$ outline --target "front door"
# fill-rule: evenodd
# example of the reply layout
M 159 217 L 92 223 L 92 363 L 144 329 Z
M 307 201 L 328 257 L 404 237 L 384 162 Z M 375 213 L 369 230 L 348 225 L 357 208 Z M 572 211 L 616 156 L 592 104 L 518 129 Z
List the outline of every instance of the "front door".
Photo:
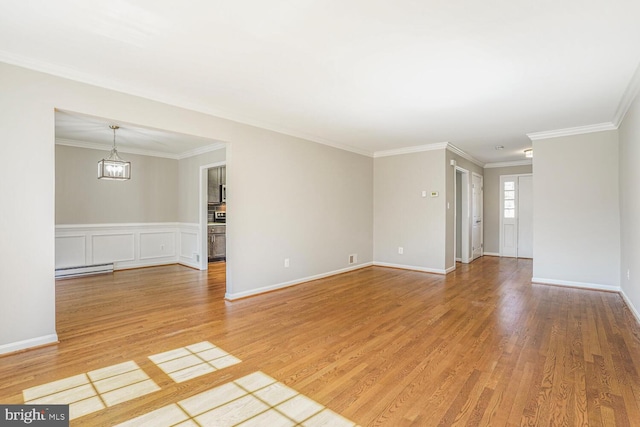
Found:
M 514 257 L 533 258 L 533 180 L 531 174 L 526 175 L 506 175 L 500 177 L 501 204 L 500 255 L 506 257 Z
M 472 259 L 475 259 L 483 255 L 483 176 L 474 173 L 472 176 Z

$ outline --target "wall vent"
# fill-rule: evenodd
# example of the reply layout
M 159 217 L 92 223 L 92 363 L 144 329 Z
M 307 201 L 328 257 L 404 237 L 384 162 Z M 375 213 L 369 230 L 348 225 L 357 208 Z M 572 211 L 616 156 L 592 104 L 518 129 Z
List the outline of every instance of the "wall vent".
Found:
M 90 275 L 112 273 L 114 270 L 114 263 L 109 263 L 105 264 L 99 264 L 82 266 L 62 268 L 55 269 L 55 278 L 59 279 L 83 276 Z

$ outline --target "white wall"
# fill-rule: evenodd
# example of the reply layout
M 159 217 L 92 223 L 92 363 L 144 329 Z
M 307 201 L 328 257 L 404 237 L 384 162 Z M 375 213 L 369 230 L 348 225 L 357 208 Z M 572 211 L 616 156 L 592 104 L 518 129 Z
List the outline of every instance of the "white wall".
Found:
M 534 241 L 533 280 L 546 283 L 571 285 L 590 286 L 597 288 L 618 289 L 620 284 L 620 221 L 618 173 L 618 131 L 607 131 L 534 141 L 535 160 L 533 165 L 534 207 Z
M 376 158 L 374 162 L 374 261 L 380 265 L 399 266 L 421 270 L 445 273 L 446 204 L 445 149 L 429 151 Z M 439 193 L 439 197 L 429 197 L 432 190 Z M 402 255 L 398 253 L 398 246 L 405 250 Z M 422 190 L 427 192 L 427 197 L 421 197 Z
M 0 131 L 6 156 L 12 160 L 0 168 L 0 196 L 3 202 L 3 211 L 0 220 L 0 252 L 3 256 L 0 272 L 0 353 L 55 340 L 54 223 L 54 112 L 56 108 L 140 125 L 229 142 L 227 157 L 229 193 L 227 235 L 229 240 L 227 270 L 228 291 L 238 296 L 348 267 L 348 254 L 357 252 L 359 264 L 372 262 L 373 159 L 292 137 L 168 105 L 0 63 Z M 283 269 L 283 257 L 291 257 L 291 268 Z
M 622 124 L 619 129 L 620 151 L 620 160 L 619 164 L 620 174 L 621 261 L 621 286 L 623 294 L 638 318 L 640 320 L 640 166 L 640 96 L 636 96 L 635 100 L 626 115 Z

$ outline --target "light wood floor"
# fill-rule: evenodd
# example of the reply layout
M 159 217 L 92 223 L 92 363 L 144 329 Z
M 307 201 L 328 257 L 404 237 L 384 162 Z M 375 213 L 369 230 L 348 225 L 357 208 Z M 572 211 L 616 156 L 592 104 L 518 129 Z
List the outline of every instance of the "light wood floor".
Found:
M 371 267 L 234 302 L 224 301 L 224 264 L 213 264 L 208 273 L 179 266 L 156 267 L 57 282 L 57 331 L 61 344 L 0 357 L 0 403 L 23 403 L 23 390 L 40 385 L 133 360 L 157 385 L 159 390 L 73 420 L 72 425 L 105 426 L 117 424 L 257 371 L 262 372 L 362 426 L 536 425 L 595 426 L 603 425 L 640 426 L 640 328 L 618 294 L 530 284 L 531 261 L 484 257 L 446 276 L 378 267 Z M 177 384 L 147 357 L 203 341 L 210 342 L 240 359 L 241 363 Z

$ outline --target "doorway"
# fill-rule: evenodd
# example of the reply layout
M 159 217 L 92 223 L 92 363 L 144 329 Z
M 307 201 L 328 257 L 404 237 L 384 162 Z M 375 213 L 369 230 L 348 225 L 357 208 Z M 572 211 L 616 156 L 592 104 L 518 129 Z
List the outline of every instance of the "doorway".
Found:
M 475 173 L 472 173 L 472 204 L 471 208 L 472 226 L 471 240 L 472 244 L 472 255 L 471 259 L 474 260 L 483 255 L 483 176 Z
M 455 190 L 454 205 L 455 203 L 454 216 L 455 220 L 454 235 L 454 260 L 463 263 L 469 263 L 471 259 L 470 249 L 470 231 L 471 227 L 470 214 L 469 171 L 460 167 L 456 166 L 455 171 L 455 184 L 454 186 Z
M 501 175 L 500 181 L 500 256 L 522 258 L 533 258 L 533 183 L 532 174 L 522 174 L 518 175 Z

